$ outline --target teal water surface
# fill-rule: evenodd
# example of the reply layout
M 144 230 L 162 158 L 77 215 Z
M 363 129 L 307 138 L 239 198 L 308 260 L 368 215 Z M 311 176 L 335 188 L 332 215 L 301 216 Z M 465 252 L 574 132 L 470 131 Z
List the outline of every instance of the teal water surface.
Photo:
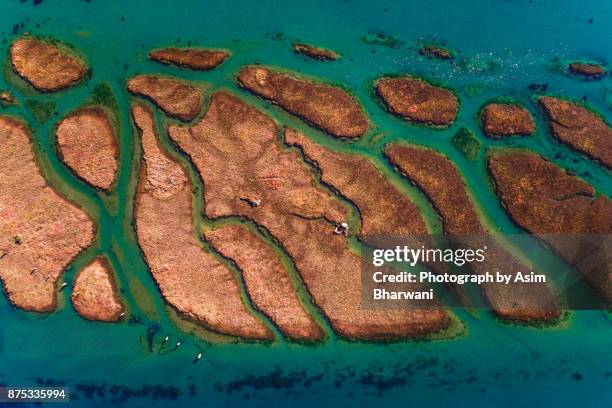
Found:
M 564 63 L 575 58 L 611 64 L 612 6 L 606 2 L 523 0 L 310 1 L 306 2 L 256 1 L 74 1 L 6 1 L 0 16 L 2 35 L 1 57 L 4 62 L 10 41 L 26 32 L 52 37 L 74 46 L 92 68 L 91 77 L 80 85 L 54 95 L 41 95 L 19 84 L 6 70 L 0 89 L 10 89 L 21 102 L 30 99 L 57 103 L 51 119 L 40 125 L 24 106 L 6 108 L 3 113 L 25 118 L 33 130 L 37 158 L 49 183 L 99 221 L 97 242 L 70 265 L 64 277 L 68 282 L 81 267 L 100 253 L 110 258 L 131 318 L 120 324 L 91 323 L 78 317 L 68 300 L 69 290 L 58 293 L 59 310 L 47 315 L 30 314 L 11 307 L 4 296 L 0 296 L 0 384 L 15 386 L 68 386 L 75 406 L 277 406 L 370 406 L 383 403 L 401 406 L 502 406 L 612 407 L 612 316 L 602 311 L 574 311 L 557 327 L 535 328 L 500 323 L 485 311 L 454 311 L 465 327 L 456 339 L 382 344 L 349 342 L 336 338 L 301 287 L 301 298 L 331 337 L 323 344 L 309 346 L 278 340 L 272 344 L 234 343 L 196 334 L 173 318 L 161 298 L 139 252 L 130 221 L 140 151 L 128 116 L 130 97 L 124 89 L 125 79 L 139 73 L 161 73 L 212 84 L 207 93 L 226 87 L 283 123 L 299 128 L 328 148 L 367 155 L 393 183 L 412 198 L 424 213 L 432 233 L 440 232 L 440 223 L 425 197 L 390 168 L 381 155 L 381 146 L 392 140 L 406 140 L 442 151 L 460 167 L 470 191 L 488 225 L 501 233 L 519 232 L 496 199 L 486 175 L 483 158 L 487 147 L 526 146 L 588 181 L 601 195 L 612 195 L 611 173 L 551 138 L 529 84 L 547 85 L 546 93 L 585 101 L 610 122 L 612 115 L 612 84 L 609 76 L 596 82 L 572 78 L 563 69 Z M 238 88 L 233 78 L 240 67 L 254 61 L 281 67 L 343 85 L 361 101 L 374 126 L 359 142 L 349 143 L 331 139 Z M 95 192 L 61 164 L 54 150 L 53 127 L 62 116 L 91 99 L 93 88 L 106 83 L 116 97 L 121 159 L 118 180 L 110 194 Z M 413 126 L 388 115 L 372 94 L 371 82 L 382 74 L 412 73 L 443 83 L 456 91 L 462 103 L 458 119 L 448 130 L 434 130 Z M 491 141 L 480 133 L 477 112 L 484 103 L 497 98 L 513 99 L 527 106 L 536 119 L 538 131 L 534 137 Z M 147 61 L 147 52 L 154 47 L 191 44 L 232 50 L 232 57 L 216 70 L 205 72 L 182 71 Z M 331 64 L 308 60 L 291 52 L 291 43 L 297 40 L 328 47 L 344 56 Z M 469 162 L 449 141 L 462 125 L 472 129 L 483 145 L 477 161 Z M 421 43 L 433 41 L 458 51 L 455 63 L 428 60 L 416 52 Z M 162 134 L 164 145 L 189 168 L 188 164 Z M 193 365 L 194 356 L 202 350 L 205 358 Z M 200 198 L 201 183 L 190 170 Z M 183 345 L 175 351 L 172 345 L 181 340 Z M 208 223 L 197 213 L 195 222 Z M 203 206 L 196 198 L 196 214 Z

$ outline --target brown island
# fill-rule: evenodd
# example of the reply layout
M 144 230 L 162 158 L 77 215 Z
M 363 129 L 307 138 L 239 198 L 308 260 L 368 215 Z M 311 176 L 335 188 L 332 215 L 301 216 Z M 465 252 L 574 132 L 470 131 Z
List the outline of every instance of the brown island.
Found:
M 226 60 L 230 54 L 224 50 L 213 50 L 201 48 L 176 48 L 172 47 L 155 50 L 150 52 L 149 57 L 151 60 L 165 64 L 196 70 L 204 71 L 214 69 Z
M 528 269 L 494 241 L 486 239 L 487 229 L 483 224 L 469 195 L 460 172 L 452 162 L 441 154 L 430 149 L 414 146 L 394 144 L 387 146 L 384 152 L 387 157 L 402 173 L 419 187 L 432 202 L 442 218 L 445 233 L 451 235 L 451 242 L 462 247 L 476 248 L 488 246 L 484 262 L 474 262 L 470 265 L 475 273 L 480 273 L 501 271 L 507 273 L 514 273 Z M 494 283 L 485 283 L 482 288 L 485 298 L 496 315 L 505 319 L 528 321 L 546 321 L 560 317 L 560 310 L 552 292 L 545 283 L 515 283 L 510 285 Z
M 551 132 L 557 139 L 605 166 L 612 170 L 612 130 L 602 117 L 590 110 L 574 102 L 546 96 L 538 100 L 548 117 Z
M 169 128 L 170 137 L 189 156 L 203 177 L 205 210 L 208 217 L 217 218 L 238 215 L 251 219 L 264 228 L 277 240 L 292 259 L 314 301 L 328 318 L 333 329 L 343 337 L 368 340 L 412 338 L 421 337 L 447 327 L 450 322 L 447 313 L 441 310 L 365 310 L 360 307 L 360 259 L 349 247 L 345 236 L 334 233 L 336 226 L 348 220 L 348 210 L 334 194 L 317 183 L 311 167 L 301 161 L 298 152 L 283 150 L 277 141 L 278 127 L 269 117 L 226 92 L 218 92 L 212 96 L 209 109 L 201 120 L 190 128 L 175 126 Z
M 10 117 L 0 116 L 0 204 L 0 277 L 9 300 L 14 305 L 28 311 L 45 312 L 53 311 L 56 306 L 56 293 L 60 276 L 74 257 L 91 244 L 94 238 L 94 224 L 87 214 L 57 194 L 45 181 L 36 162 L 28 128 L 24 123 Z
M 257 65 L 244 67 L 238 74 L 238 81 L 241 86 L 261 97 L 271 101 L 286 110 L 334 136 L 344 138 L 359 138 L 369 129 L 369 122 L 356 100 L 345 91 L 338 87 L 319 83 Z
M 121 317 L 124 309 L 121 300 L 118 295 L 116 284 L 114 280 L 113 273 L 107 260 L 103 257 L 97 257 L 78 274 L 74 284 L 73 292 L 71 296 L 72 304 L 79 315 L 86 319 L 95 321 L 112 322 L 118 321 Z
M 112 185 L 118 165 L 118 152 L 117 139 L 113 125 L 104 109 L 96 106 L 90 106 L 78 110 L 70 114 L 60 122 L 56 130 L 57 142 L 62 160 L 79 176 L 95 187 L 106 190 Z
M 484 107 L 480 115 L 484 132 L 487 136 L 494 137 L 500 137 L 516 135 L 532 135 L 535 130 L 535 124 L 529 111 L 525 108 L 518 104 L 500 103 L 491 103 Z
M 296 288 L 292 283 L 287 272 L 272 249 L 247 228 L 239 225 L 226 225 L 212 231 L 206 232 L 205 237 L 218 252 L 235 262 L 241 271 L 251 300 L 258 309 L 271 318 L 283 334 L 294 340 L 311 341 L 323 339 L 324 333 L 309 314 L 305 311 L 296 295 Z
M 519 226 L 534 234 L 554 234 L 543 237 L 563 256 L 571 256 L 570 262 L 580 260 L 575 266 L 584 274 L 586 278 L 608 301 L 612 301 L 612 282 L 609 265 L 609 261 L 602 267 L 586 262 L 579 256 L 581 248 L 576 252 L 575 242 L 580 242 L 580 234 L 612 234 L 612 201 L 604 196 L 595 194 L 593 187 L 576 177 L 569 174 L 556 165 L 544 159 L 536 153 L 519 150 L 503 150 L 491 153 L 488 162 L 488 167 L 493 179 L 497 193 L 502 203 L 512 218 Z M 573 235 L 570 245 L 559 236 L 565 235 Z
M 326 49 L 312 46 L 307 44 L 301 43 L 293 43 L 293 51 L 298 54 L 302 54 L 313 59 L 324 61 L 330 61 L 337 60 L 340 56 L 333 51 Z
M 242 300 L 239 285 L 231 270 L 203 247 L 197 240 L 193 225 L 192 188 L 188 175 L 160 146 L 152 113 L 146 106 L 133 105 L 132 114 L 136 127 L 140 130 L 143 155 L 140 177 L 136 195 L 135 218 L 138 241 L 150 270 L 165 300 L 183 316 L 214 331 L 247 339 L 269 340 L 273 338 L 272 332 L 249 312 Z
M 445 127 L 450 126 L 457 116 L 459 105 L 458 99 L 450 90 L 432 85 L 421 79 L 409 76 L 381 78 L 375 83 L 376 91 L 390 112 L 403 118 L 411 121 L 436 127 Z
M 194 119 L 201 110 L 203 101 L 201 90 L 197 87 L 184 80 L 168 77 L 153 75 L 139 75 L 127 81 L 127 87 L 128 91 L 135 95 L 141 96 L 149 99 L 162 109 L 168 115 L 179 119 L 183 121 L 189 121 Z
M 584 76 L 584 77 L 597 79 L 602 77 L 607 73 L 604 67 L 600 65 L 595 63 L 579 62 L 571 62 L 568 66 L 570 73 Z
M 69 87 L 83 79 L 87 71 L 87 67 L 82 59 L 64 46 L 58 45 L 47 40 L 31 37 L 24 37 L 15 41 L 10 48 L 10 57 L 13 69 L 18 75 L 29 83 L 36 89 L 43 92 L 54 92 Z

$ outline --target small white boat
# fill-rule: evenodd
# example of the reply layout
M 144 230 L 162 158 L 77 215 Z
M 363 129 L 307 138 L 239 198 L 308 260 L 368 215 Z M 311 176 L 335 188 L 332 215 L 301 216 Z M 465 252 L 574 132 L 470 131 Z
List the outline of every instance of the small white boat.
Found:
M 69 283 L 66 282 L 62 283 L 59 290 L 60 290 L 60 291 L 64 289 L 68 284 Z
M 200 360 L 202 358 L 202 354 L 203 353 L 199 352 L 196 357 L 196 361 Z
M 164 339 L 162 344 L 166 344 L 164 343 L 168 342 L 169 338 L 169 336 L 166 336 Z
M 176 346 L 175 344 L 175 348 L 177 348 L 181 346 L 181 341 L 177 341 Z
M 125 316 L 125 312 L 123 312 L 118 316 L 121 318 L 123 318 Z

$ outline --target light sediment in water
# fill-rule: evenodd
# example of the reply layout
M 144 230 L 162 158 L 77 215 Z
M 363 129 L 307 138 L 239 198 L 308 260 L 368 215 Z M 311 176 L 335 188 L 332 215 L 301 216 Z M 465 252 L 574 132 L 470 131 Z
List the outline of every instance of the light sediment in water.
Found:
M 184 316 L 214 331 L 249 339 L 272 339 L 272 333 L 248 311 L 241 299 L 239 285 L 231 270 L 203 248 L 197 240 L 192 221 L 192 193 L 190 180 L 184 170 L 164 152 L 158 141 L 152 113 L 145 106 L 135 105 L 132 109 L 133 120 L 141 133 L 143 159 L 136 199 L 135 218 L 138 241 L 150 270 L 165 300 Z
M 248 293 L 254 306 L 271 318 L 285 336 L 296 340 L 311 341 L 322 339 L 324 335 L 321 329 L 303 308 L 296 294 L 296 289 L 292 283 L 287 272 L 272 249 L 246 227 L 235 225 L 226 225 L 205 233 L 205 237 L 218 252 L 235 262 L 242 273 Z
M 123 305 L 119 298 L 114 280 L 113 273 L 107 260 L 102 257 L 97 257 L 89 264 L 77 275 L 71 297 L 72 304 L 79 315 L 85 319 L 97 321 L 112 322 L 119 320 L 123 311 Z
M 87 214 L 60 196 L 46 183 L 36 163 L 28 129 L 25 124 L 14 119 L 5 116 L 0 119 L 0 276 L 9 299 L 12 304 L 29 311 L 48 312 L 56 308 L 56 292 L 59 278 L 63 271 L 77 254 L 92 243 L 94 236 L 94 224 Z
M 277 104 L 284 109 L 336 137 L 351 138 L 358 138 L 368 130 L 368 120 L 356 100 L 340 87 L 319 83 L 257 65 L 251 65 L 242 69 L 237 77 L 241 86 L 258 95 Z
M 291 257 L 315 302 L 327 316 L 333 328 L 342 336 L 358 339 L 392 339 L 421 337 L 447 327 L 450 320 L 445 312 L 438 310 L 407 310 L 397 311 L 365 310 L 360 307 L 360 258 L 349 249 L 345 236 L 333 233 L 336 225 L 347 220 L 348 211 L 334 195 L 316 183 L 311 168 L 299 160 L 298 151 L 282 151 L 277 141 L 278 127 L 269 117 L 223 91 L 212 95 L 210 108 L 200 122 L 190 128 L 171 126 L 169 130 L 170 137 L 189 155 L 204 180 L 205 213 L 213 219 L 236 214 L 253 220 L 268 231 Z
M 69 87 L 78 82 L 84 77 L 87 71 L 87 67 L 84 61 L 66 48 L 35 37 L 22 37 L 14 42 L 10 48 L 10 57 L 13 69 L 18 75 L 39 91 L 48 92 L 57 91 Z
M 79 176 L 95 187 L 102 189 L 108 189 L 113 183 L 118 165 L 118 150 L 117 141 L 114 129 L 106 112 L 100 107 L 93 106 L 80 109 L 70 114 L 59 123 L 56 131 L 58 147 L 63 161 Z

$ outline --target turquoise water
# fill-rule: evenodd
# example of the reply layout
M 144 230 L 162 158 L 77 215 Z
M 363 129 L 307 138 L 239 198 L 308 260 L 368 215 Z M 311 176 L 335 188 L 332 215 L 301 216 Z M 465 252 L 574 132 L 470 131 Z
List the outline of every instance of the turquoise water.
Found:
M 486 312 L 455 311 L 466 327 L 463 336 L 452 340 L 382 344 L 352 343 L 333 337 L 322 345 L 306 346 L 280 340 L 270 345 L 206 341 L 178 326 L 168 313 L 140 256 L 130 224 L 135 170 L 139 154 L 128 115 L 129 97 L 122 87 L 127 77 L 144 72 L 169 74 L 212 84 L 211 92 L 222 87 L 231 89 L 284 124 L 296 126 L 327 147 L 365 154 L 425 212 L 432 233 L 441 231 L 439 223 L 423 195 L 393 171 L 379 153 L 386 142 L 399 139 L 433 147 L 447 154 L 460 168 L 486 222 L 505 233 L 518 232 L 492 194 L 484 167 L 483 148 L 476 163 L 468 162 L 449 142 L 461 125 L 472 129 L 485 147 L 526 146 L 589 181 L 602 195 L 612 195 L 611 173 L 553 140 L 527 86 L 533 83 L 548 85 L 546 93 L 582 99 L 612 122 L 612 91 L 610 75 L 600 81 L 585 81 L 567 76 L 560 67 L 569 59 L 578 58 L 610 64 L 612 57 L 609 40 L 612 36 L 612 7 L 602 2 L 566 1 L 439 0 L 392 2 L 225 2 L 221 3 L 141 1 L 44 1 L 35 7 L 31 1 L 6 2 L 0 15 L 3 42 L 0 55 L 5 62 L 9 41 L 25 32 L 51 36 L 75 46 L 93 68 L 91 78 L 81 85 L 56 95 L 38 95 L 8 78 L 0 80 L 0 89 L 10 89 L 22 103 L 26 99 L 57 102 L 54 116 L 40 125 L 24 107 L 6 108 L 5 113 L 23 117 L 33 127 L 37 157 L 49 182 L 100 222 L 96 244 L 78 257 L 66 272 L 68 281 L 81 266 L 100 253 L 111 258 L 132 319 L 112 326 L 80 320 L 67 300 L 69 290 L 59 293 L 59 311 L 42 316 L 15 310 L 0 296 L 0 383 L 16 386 L 62 384 L 71 388 L 74 405 L 88 407 L 122 402 L 123 406 L 224 406 L 228 405 L 369 406 L 382 403 L 427 406 L 515 406 L 519 404 L 608 407 L 612 405 L 612 323 L 610 314 L 598 311 L 573 312 L 559 327 L 538 329 L 499 323 Z M 349 144 L 330 139 L 237 88 L 233 78 L 240 66 L 255 62 L 276 65 L 344 85 L 360 100 L 375 126 L 361 141 Z M 110 195 L 95 192 L 70 173 L 54 155 L 52 130 L 57 120 L 91 98 L 92 88 L 101 83 L 109 84 L 117 99 L 121 154 L 119 180 Z M 371 81 L 383 74 L 407 72 L 440 81 L 456 90 L 462 103 L 458 121 L 448 130 L 428 130 L 390 117 L 372 96 Z M 484 103 L 500 96 L 524 103 L 536 117 L 538 132 L 535 137 L 495 141 L 482 137 L 475 114 Z M 146 54 L 151 47 L 192 44 L 230 49 L 234 55 L 218 69 L 210 72 L 180 71 L 147 61 Z M 344 58 L 331 64 L 311 61 L 291 53 L 290 44 L 297 39 L 341 52 Z M 455 64 L 427 60 L 415 53 L 420 43 L 430 41 L 441 42 L 459 53 Z M 177 351 L 161 344 L 166 334 L 184 344 Z M 393 48 L 370 41 L 384 36 L 395 39 Z M 192 364 L 196 352 L 204 351 L 203 361 Z

